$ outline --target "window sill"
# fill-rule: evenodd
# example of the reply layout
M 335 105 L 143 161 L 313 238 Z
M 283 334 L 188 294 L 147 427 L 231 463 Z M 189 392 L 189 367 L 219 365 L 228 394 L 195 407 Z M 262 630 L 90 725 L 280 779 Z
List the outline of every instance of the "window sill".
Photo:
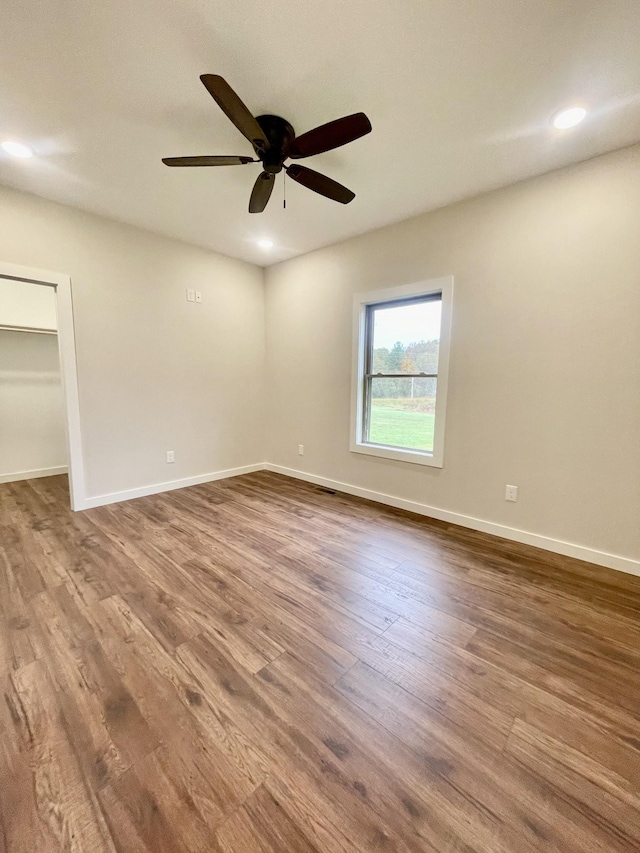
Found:
M 434 453 L 425 452 L 421 451 L 396 448 L 368 443 L 352 441 L 350 449 L 353 452 L 415 464 L 423 465 L 433 467 L 442 468 L 443 464 L 442 459 L 437 457 Z

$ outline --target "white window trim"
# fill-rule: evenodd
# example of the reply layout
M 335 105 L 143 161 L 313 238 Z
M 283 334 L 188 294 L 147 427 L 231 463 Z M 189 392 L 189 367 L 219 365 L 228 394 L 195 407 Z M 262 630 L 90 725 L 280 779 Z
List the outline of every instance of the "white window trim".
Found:
M 350 450 L 357 453 L 439 468 L 443 468 L 450 347 L 454 276 L 446 276 L 441 278 L 375 291 L 354 294 L 353 343 L 351 422 Z M 441 334 L 440 341 L 433 452 L 428 452 L 387 447 L 363 442 L 362 433 L 364 398 L 365 326 L 367 305 L 419 296 L 426 296 L 442 292 Z

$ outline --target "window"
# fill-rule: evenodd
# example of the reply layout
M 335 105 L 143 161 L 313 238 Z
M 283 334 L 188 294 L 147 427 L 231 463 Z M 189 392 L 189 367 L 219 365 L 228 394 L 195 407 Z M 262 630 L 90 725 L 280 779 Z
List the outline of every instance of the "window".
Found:
M 453 279 L 449 278 L 372 293 L 356 295 L 354 305 L 354 370 L 351 451 L 439 467 L 443 464 L 445 414 Z

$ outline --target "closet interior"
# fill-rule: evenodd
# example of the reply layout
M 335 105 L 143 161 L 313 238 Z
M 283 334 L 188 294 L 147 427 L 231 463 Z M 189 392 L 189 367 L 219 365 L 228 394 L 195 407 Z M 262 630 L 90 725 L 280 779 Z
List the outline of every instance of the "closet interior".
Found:
M 56 299 L 54 287 L 0 277 L 0 483 L 60 474 L 67 472 L 67 449 L 65 435 L 64 402 L 57 335 Z

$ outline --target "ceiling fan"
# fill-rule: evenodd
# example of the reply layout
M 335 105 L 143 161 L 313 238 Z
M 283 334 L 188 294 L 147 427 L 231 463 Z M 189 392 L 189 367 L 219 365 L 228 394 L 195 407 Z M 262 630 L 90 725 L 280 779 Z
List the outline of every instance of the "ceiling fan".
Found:
M 220 75 L 204 74 L 200 79 L 221 109 L 253 146 L 257 159 L 246 156 L 206 156 L 163 158 L 163 163 L 171 167 L 240 165 L 261 162 L 263 168 L 254 185 L 249 202 L 249 213 L 259 213 L 265 210 L 275 183 L 275 175 L 283 169 L 290 178 L 317 193 L 343 204 L 349 203 L 356 196 L 352 191 L 328 177 L 307 167 L 296 164 L 285 165 L 285 160 L 305 158 L 337 148 L 368 134 L 373 129 L 369 120 L 362 111 L 330 122 L 296 137 L 292 125 L 280 116 L 266 115 L 254 117 L 229 84 Z

